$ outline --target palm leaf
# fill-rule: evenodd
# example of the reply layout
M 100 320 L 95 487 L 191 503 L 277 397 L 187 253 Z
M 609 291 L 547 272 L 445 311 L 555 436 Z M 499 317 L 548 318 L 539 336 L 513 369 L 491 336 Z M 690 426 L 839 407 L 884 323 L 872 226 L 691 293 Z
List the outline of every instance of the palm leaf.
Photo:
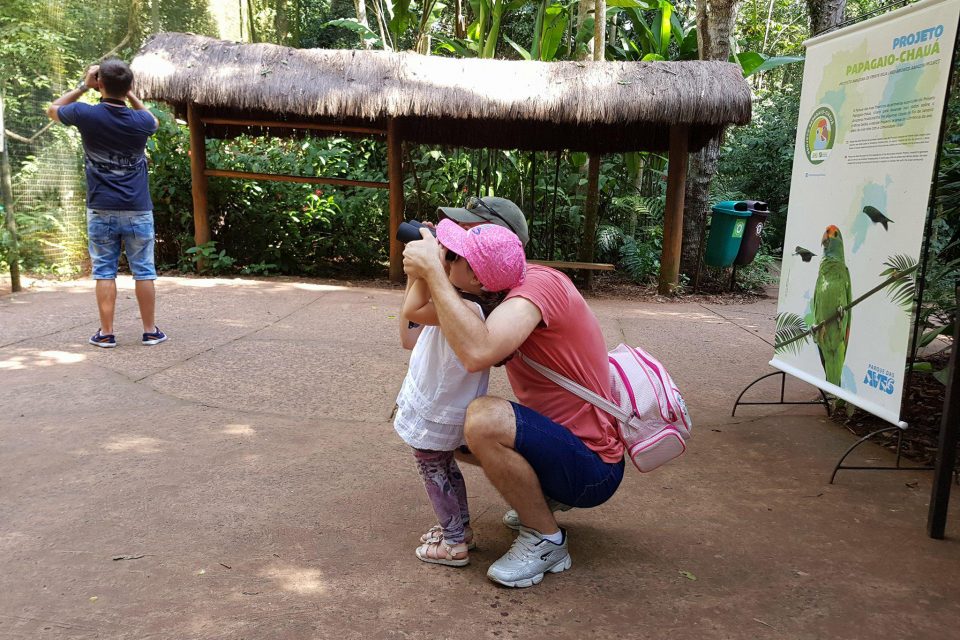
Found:
M 799 354 L 801 348 L 809 339 L 809 328 L 802 317 L 793 313 L 781 313 L 776 316 L 775 352 L 779 354 L 786 352 Z
M 625 237 L 623 244 L 620 248 L 620 259 L 618 264 L 620 268 L 624 270 L 633 281 L 637 283 L 644 283 L 649 281 L 652 273 L 656 273 L 659 269 L 659 262 L 648 255 L 646 257 L 634 239 L 630 237 Z
M 905 309 L 908 313 L 912 311 L 915 293 L 917 284 L 915 274 L 917 263 L 914 257 L 903 255 L 896 255 L 889 258 L 883 263 L 886 268 L 880 273 L 880 278 L 888 278 L 909 272 L 909 274 L 892 282 L 885 288 L 892 301 Z

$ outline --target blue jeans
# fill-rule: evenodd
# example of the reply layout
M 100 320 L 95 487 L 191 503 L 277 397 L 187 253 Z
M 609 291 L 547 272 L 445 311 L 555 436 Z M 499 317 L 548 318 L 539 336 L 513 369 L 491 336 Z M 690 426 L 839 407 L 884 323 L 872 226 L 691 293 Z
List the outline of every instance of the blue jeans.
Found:
M 622 480 L 624 471 L 624 460 L 614 463 L 605 462 L 568 429 L 531 409 L 512 402 L 516 419 L 516 434 L 514 449 L 523 456 L 535 471 L 546 496 L 570 506 L 584 508 L 594 507 L 608 500 L 614 493 Z
M 94 279 L 116 279 L 122 242 L 134 280 L 155 280 L 157 277 L 154 260 L 154 245 L 155 237 L 153 215 L 151 211 L 112 211 L 87 209 L 88 247 L 91 259 Z

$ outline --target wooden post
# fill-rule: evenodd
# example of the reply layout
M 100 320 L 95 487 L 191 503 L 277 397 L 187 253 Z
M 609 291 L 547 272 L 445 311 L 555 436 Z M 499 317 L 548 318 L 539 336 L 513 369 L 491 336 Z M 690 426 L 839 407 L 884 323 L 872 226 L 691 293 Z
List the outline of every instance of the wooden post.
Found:
M 403 220 L 404 202 L 401 140 L 397 134 L 395 119 L 391 118 L 388 122 L 387 131 L 387 141 L 390 221 L 389 226 L 390 259 L 389 276 L 391 281 L 400 282 L 403 277 L 402 255 L 403 247 L 396 237 L 398 227 Z
M 658 292 L 663 295 L 672 294 L 679 282 L 679 272 L 683 226 L 684 197 L 688 158 L 688 141 L 689 129 L 687 125 L 674 125 L 670 131 L 670 141 L 668 175 L 664 220 L 662 251 Z
M 960 439 L 960 428 L 957 423 L 960 419 L 960 374 L 956 369 L 958 360 L 957 347 L 960 343 L 960 322 L 954 328 L 954 347 L 951 351 L 948 367 L 949 372 L 942 417 L 938 451 L 928 514 L 928 535 L 935 539 L 944 539 L 945 530 L 956 457 L 957 444 Z M 956 295 L 960 296 L 960 281 L 955 288 Z
M 190 160 L 195 232 L 194 236 L 197 247 L 210 241 L 210 231 L 208 217 L 208 179 L 204 172 L 206 168 L 205 139 L 205 129 L 196 105 L 192 102 L 187 105 L 187 115 L 190 137 Z

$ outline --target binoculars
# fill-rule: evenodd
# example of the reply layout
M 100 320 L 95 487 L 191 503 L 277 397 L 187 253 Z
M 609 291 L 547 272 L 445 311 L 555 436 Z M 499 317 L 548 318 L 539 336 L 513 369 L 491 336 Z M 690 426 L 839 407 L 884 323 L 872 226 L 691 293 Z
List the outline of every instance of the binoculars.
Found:
M 419 229 L 426 228 L 436 238 L 436 229 L 425 225 L 417 220 L 412 220 L 400 223 L 396 236 L 397 240 L 405 244 L 423 239 Z M 449 262 L 454 262 L 458 257 L 456 253 L 448 249 L 445 255 L 445 260 Z
M 420 228 L 427 228 L 436 238 L 436 229 L 429 227 L 416 220 L 401 222 L 396 233 L 397 240 L 405 244 L 414 241 L 423 239 L 420 232 Z

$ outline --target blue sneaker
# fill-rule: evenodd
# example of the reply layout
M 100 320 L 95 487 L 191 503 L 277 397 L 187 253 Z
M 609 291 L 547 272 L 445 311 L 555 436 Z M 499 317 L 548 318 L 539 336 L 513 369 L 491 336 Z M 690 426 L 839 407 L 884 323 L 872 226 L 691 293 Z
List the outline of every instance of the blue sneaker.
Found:
M 99 328 L 97 332 L 87 341 L 91 344 L 103 348 L 113 348 L 117 346 L 114 334 L 102 334 Z
M 142 338 L 142 345 L 154 345 L 166 341 L 168 338 L 159 328 L 155 326 L 155 331 L 151 332 L 143 333 Z

